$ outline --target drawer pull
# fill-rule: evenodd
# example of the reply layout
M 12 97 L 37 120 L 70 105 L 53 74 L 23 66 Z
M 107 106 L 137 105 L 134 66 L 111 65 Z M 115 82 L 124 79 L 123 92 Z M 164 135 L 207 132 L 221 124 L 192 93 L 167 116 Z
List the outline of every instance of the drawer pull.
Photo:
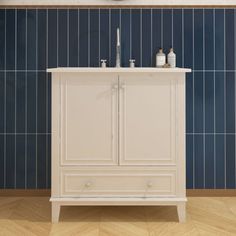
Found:
M 147 185 L 148 188 L 152 188 L 153 187 L 153 183 L 152 182 L 148 182 Z

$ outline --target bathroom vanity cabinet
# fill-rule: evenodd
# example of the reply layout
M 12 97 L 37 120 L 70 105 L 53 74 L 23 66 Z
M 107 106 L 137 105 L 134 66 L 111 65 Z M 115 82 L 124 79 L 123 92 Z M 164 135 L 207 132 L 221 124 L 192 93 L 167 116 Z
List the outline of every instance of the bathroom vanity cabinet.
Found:
M 51 198 L 52 206 L 52 222 L 58 222 L 61 205 L 175 205 L 176 204 L 180 222 L 185 222 L 185 206 L 186 198 L 185 175 L 185 74 L 191 69 L 175 68 L 93 68 L 55 68 L 47 71 L 52 73 L 52 194 Z

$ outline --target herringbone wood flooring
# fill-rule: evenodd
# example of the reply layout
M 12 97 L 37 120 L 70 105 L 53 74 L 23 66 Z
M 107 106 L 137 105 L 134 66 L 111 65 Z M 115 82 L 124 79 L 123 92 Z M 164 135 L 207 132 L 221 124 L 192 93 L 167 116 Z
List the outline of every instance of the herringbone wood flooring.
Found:
M 88 207 L 62 207 L 60 221 L 58 224 L 50 224 L 51 208 L 48 197 L 13 197 L 2 197 L 0 200 L 0 236 L 17 235 L 32 236 L 36 235 L 43 236 L 51 235 L 60 236 L 64 235 L 69 236 L 75 235 L 82 236 L 153 236 L 162 235 L 179 236 L 188 235 L 192 236 L 199 235 L 213 236 L 220 235 L 224 236 L 231 235 L 236 235 L 236 197 L 220 198 L 205 198 L 201 197 L 197 198 L 192 197 L 188 198 L 187 209 L 187 223 L 183 224 L 178 224 L 177 212 L 175 207 Z

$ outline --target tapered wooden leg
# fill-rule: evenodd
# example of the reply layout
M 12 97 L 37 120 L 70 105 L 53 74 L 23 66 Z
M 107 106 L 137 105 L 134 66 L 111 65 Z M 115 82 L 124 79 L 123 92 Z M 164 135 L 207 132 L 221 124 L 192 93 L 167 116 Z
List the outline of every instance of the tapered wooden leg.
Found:
M 60 207 L 61 207 L 59 203 L 55 202 L 52 202 L 52 223 L 58 223 L 59 219 L 60 211 Z
M 181 223 L 185 223 L 186 219 L 186 203 L 184 202 L 179 203 L 177 205 L 177 210 L 180 224 Z

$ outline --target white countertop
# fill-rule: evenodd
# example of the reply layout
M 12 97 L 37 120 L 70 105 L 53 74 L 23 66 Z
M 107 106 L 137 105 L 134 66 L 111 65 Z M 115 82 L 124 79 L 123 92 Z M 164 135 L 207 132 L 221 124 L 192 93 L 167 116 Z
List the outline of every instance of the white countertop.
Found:
M 118 68 L 114 67 L 100 68 L 102 67 L 60 67 L 56 68 L 49 68 L 48 67 L 47 72 L 58 73 L 66 73 L 70 72 L 83 73 L 96 73 L 100 72 L 105 73 L 103 72 L 110 73 L 184 73 L 191 72 L 191 69 L 185 68 L 165 68 L 145 67 L 137 67 L 133 68 L 125 67 Z

